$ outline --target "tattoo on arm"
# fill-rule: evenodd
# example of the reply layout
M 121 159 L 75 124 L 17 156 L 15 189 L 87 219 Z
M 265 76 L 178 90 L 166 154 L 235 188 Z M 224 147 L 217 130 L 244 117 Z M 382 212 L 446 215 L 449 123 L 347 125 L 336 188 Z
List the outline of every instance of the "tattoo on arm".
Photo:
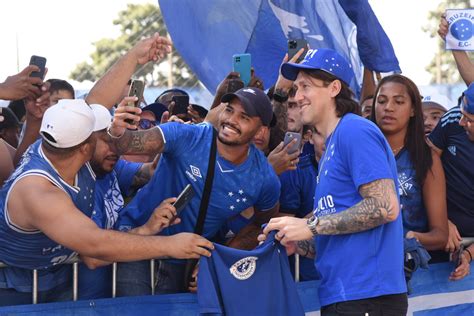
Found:
M 114 143 L 120 155 L 121 154 L 156 154 L 162 151 L 164 146 L 164 141 L 160 129 L 156 127 L 151 129 L 140 131 L 134 131 L 126 130 L 123 136 L 117 139 L 114 139 Z
M 153 169 L 152 167 L 152 163 L 144 163 L 134 176 L 132 182 L 132 188 L 136 190 L 142 187 L 146 184 L 148 183 L 151 178 Z
M 358 191 L 364 199 L 360 202 L 344 211 L 331 215 L 320 217 L 317 227 L 318 234 L 326 235 L 349 234 L 368 230 L 394 220 L 398 217 L 399 209 L 394 183 L 392 179 L 381 179 L 361 186 Z
M 309 239 L 311 240 L 306 240 L 298 241 L 297 244 L 297 248 L 296 252 L 301 256 L 314 259 L 316 255 L 315 245 L 313 239 Z

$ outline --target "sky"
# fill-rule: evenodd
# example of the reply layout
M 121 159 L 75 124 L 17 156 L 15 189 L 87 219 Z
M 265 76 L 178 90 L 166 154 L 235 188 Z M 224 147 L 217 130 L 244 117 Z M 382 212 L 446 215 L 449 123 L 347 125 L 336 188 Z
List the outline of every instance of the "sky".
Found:
M 119 35 L 119 29 L 112 24 L 119 11 L 125 9 L 127 3 L 157 3 L 157 1 L 145 0 L 111 0 L 107 1 L 93 0 L 72 1 L 58 0 L 46 0 L 40 1 L 26 0 L 0 1 L 0 37 L 1 41 L 0 76 L 0 81 L 4 81 L 7 76 L 17 73 L 17 41 L 18 43 L 18 62 L 20 71 L 28 64 L 31 55 L 38 55 L 47 57 L 48 77 L 67 79 L 70 73 L 78 63 L 87 60 L 93 49 L 92 42 L 105 37 L 115 37 Z M 427 85 L 430 80 L 430 75 L 425 70 L 426 65 L 430 62 L 435 52 L 437 38 L 431 38 L 420 29 L 426 24 L 428 11 L 437 7 L 441 0 L 416 1 L 410 0 L 389 1 L 385 0 L 368 0 L 391 40 L 400 63 L 403 73 L 415 81 L 419 85 Z M 89 88 L 86 84 L 72 83 L 76 89 Z

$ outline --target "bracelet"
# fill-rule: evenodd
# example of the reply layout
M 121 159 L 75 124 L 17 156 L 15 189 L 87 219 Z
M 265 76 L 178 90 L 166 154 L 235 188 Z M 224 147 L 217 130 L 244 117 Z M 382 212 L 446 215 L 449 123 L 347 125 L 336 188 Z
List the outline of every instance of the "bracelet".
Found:
M 110 131 L 110 126 L 109 126 L 106 131 L 110 138 L 111 137 L 113 139 L 119 139 L 126 133 L 121 134 L 123 135 L 118 136 L 114 136 Z
M 466 251 L 469 255 L 470 259 L 469 263 L 471 263 L 473 259 L 471 252 L 470 252 L 467 248 L 463 250 Z

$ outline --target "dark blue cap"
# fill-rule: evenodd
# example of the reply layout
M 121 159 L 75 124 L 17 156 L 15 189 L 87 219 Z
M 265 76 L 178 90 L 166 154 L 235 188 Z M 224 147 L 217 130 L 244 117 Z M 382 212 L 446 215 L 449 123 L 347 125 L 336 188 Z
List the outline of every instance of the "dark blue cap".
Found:
M 354 76 L 351 64 L 347 62 L 345 58 L 332 49 L 321 48 L 319 49 L 312 49 L 307 52 L 304 59 L 301 63 L 286 63 L 282 65 L 281 70 L 283 77 L 292 81 L 295 81 L 300 70 L 321 70 L 333 75 L 344 82 L 349 86 Z
M 265 92 L 260 89 L 252 87 L 245 87 L 238 90 L 234 93 L 230 93 L 226 94 L 221 98 L 221 102 L 229 102 L 235 98 L 239 99 L 245 111 L 248 115 L 253 117 L 257 116 L 261 119 L 263 126 L 270 126 L 271 122 L 272 122 L 273 112 L 271 101 L 265 93 Z
M 155 120 L 159 122 L 160 122 L 162 116 L 165 111 L 168 111 L 168 109 L 165 105 L 161 103 L 156 102 L 148 105 L 143 108 L 142 107 L 142 111 L 148 111 L 152 112 L 155 116 Z
M 470 114 L 474 115 L 474 83 L 471 83 L 467 89 L 463 92 L 463 94 L 466 98 L 467 99 L 467 103 L 463 101 L 462 103 L 461 101 L 461 110 Z

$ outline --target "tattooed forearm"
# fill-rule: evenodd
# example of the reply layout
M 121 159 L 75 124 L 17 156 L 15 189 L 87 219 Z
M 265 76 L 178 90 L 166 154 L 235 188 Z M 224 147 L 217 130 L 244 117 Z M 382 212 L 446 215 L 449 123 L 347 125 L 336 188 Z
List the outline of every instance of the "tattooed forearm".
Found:
M 132 188 L 136 190 L 144 186 L 144 185 L 148 183 L 151 178 L 153 171 L 152 163 L 146 163 L 142 165 L 142 166 L 137 172 L 134 176 L 133 180 L 132 181 Z
M 163 150 L 163 138 L 160 130 L 156 127 L 151 129 L 140 131 L 133 131 L 127 130 L 122 137 L 113 140 L 116 147 L 119 154 L 156 154 Z
M 316 255 L 315 245 L 313 239 L 309 240 L 305 240 L 299 241 L 297 243 L 297 248 L 296 252 L 301 256 L 314 259 Z
M 363 198 L 361 202 L 346 210 L 338 213 L 326 216 L 320 217 L 317 227 L 318 233 L 324 235 L 346 234 L 359 232 L 368 230 L 394 220 L 398 217 L 399 209 L 394 183 L 392 179 L 380 179 L 367 184 L 360 187 L 359 192 Z

